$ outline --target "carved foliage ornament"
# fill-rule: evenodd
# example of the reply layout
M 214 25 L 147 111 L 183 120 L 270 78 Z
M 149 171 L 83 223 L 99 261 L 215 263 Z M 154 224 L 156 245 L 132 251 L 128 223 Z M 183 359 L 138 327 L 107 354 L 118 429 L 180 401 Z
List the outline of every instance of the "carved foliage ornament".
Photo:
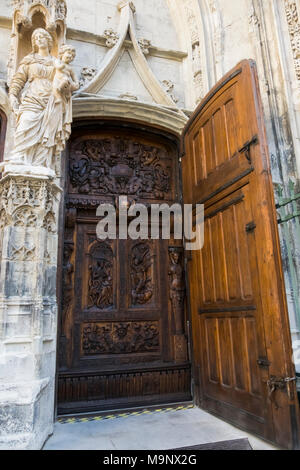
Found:
M 110 28 L 111 29 L 106 29 L 103 34 L 106 39 L 106 45 L 109 49 L 110 48 L 114 47 L 117 43 L 119 39 L 119 34 L 112 29 Z
M 84 141 L 73 146 L 71 153 L 70 170 L 71 193 L 103 195 L 107 194 L 120 195 L 132 195 L 142 198 L 150 198 L 165 199 L 170 191 L 172 174 L 171 163 L 166 151 L 160 148 L 146 145 L 126 139 L 116 138 L 109 139 Z
M 151 46 L 151 41 L 147 39 L 143 38 L 142 38 L 138 40 L 138 44 L 139 44 L 144 55 L 149 55 L 150 51 L 149 49 Z
M 103 354 L 120 354 L 146 352 L 155 352 L 159 350 L 159 331 L 158 322 L 123 322 L 121 323 L 94 323 L 84 325 L 82 331 L 82 349 L 84 355 Z

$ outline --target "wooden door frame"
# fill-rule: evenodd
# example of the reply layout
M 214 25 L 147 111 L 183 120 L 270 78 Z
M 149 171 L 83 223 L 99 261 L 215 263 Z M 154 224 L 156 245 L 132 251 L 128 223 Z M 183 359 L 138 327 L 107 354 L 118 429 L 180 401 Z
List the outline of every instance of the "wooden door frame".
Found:
M 64 230 L 66 221 L 65 206 L 65 199 L 67 192 L 67 176 L 68 168 L 70 143 L 72 142 L 72 135 L 78 137 L 85 134 L 99 131 L 102 127 L 105 130 L 111 130 L 126 129 L 145 133 L 148 137 L 159 138 L 159 137 L 173 145 L 176 150 L 178 158 L 178 172 L 177 176 L 179 184 L 178 189 L 180 200 L 182 203 L 182 180 L 180 152 L 181 136 L 170 130 L 154 125 L 149 126 L 149 124 L 138 120 L 126 119 L 107 118 L 99 119 L 83 118 L 85 119 L 75 119 L 72 126 L 72 133 L 66 149 L 62 154 L 61 173 L 61 186 L 63 189 L 63 195 L 60 202 L 58 238 L 57 290 L 57 297 L 58 315 L 56 363 L 55 394 L 54 421 L 57 417 L 58 401 L 58 385 L 60 345 L 59 340 L 61 332 L 62 316 L 62 292 L 61 288 L 62 284 L 63 253 L 64 241 Z M 186 310 L 186 314 L 188 325 L 188 340 L 191 341 L 190 326 L 191 328 L 190 310 L 187 305 Z M 193 349 L 189 348 L 188 354 L 190 363 L 192 368 L 192 358 L 190 353 Z M 184 262 L 184 267 L 186 266 L 186 262 Z

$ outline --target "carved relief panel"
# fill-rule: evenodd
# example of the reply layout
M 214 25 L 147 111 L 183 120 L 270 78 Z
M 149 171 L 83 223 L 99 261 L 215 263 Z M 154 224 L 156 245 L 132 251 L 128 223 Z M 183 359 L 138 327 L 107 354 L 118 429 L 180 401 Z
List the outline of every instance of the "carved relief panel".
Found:
M 159 351 L 159 346 L 160 338 L 158 322 L 124 322 L 120 323 L 98 323 L 84 324 L 82 328 L 82 355 L 107 354 L 120 354 L 144 352 L 154 352 Z
M 89 268 L 88 297 L 88 308 L 97 308 L 101 310 L 113 307 L 114 302 L 113 287 L 113 252 L 109 244 L 103 242 L 99 242 L 93 245 L 89 253 L 90 263 Z
M 155 284 L 154 271 L 154 258 L 153 247 L 151 243 L 147 241 L 148 242 L 137 242 L 131 247 L 130 254 L 130 266 L 131 288 L 131 305 L 134 306 L 144 305 L 144 306 L 153 304 L 155 294 L 155 290 L 154 282 Z
M 174 197 L 174 173 L 172 163 L 172 157 L 165 148 L 158 145 L 148 145 L 142 142 L 124 137 L 113 136 L 106 138 L 80 140 L 72 145 L 71 152 L 69 175 L 70 185 L 70 194 L 87 194 L 100 196 L 111 195 L 126 195 L 141 199 L 154 199 L 165 200 Z

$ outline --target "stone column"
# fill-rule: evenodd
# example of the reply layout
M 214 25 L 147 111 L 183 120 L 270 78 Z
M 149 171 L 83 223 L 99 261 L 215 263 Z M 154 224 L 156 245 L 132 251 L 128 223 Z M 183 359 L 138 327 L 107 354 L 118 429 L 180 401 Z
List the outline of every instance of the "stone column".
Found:
M 0 182 L 0 367 L 0 449 L 40 449 L 53 430 L 55 385 L 57 310 L 56 290 L 57 248 L 58 243 L 57 224 L 61 191 L 52 177 L 33 175 L 22 175 L 22 165 L 18 174 L 6 172 Z

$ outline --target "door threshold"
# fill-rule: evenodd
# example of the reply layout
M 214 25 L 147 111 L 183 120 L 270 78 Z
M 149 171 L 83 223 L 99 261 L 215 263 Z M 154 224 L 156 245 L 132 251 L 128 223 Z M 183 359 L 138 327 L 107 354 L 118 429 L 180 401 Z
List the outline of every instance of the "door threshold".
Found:
M 115 409 L 103 411 L 95 412 L 91 412 L 71 414 L 66 414 L 58 415 L 56 421 L 62 424 L 68 424 L 82 422 L 93 421 L 97 421 L 120 418 L 125 418 L 131 416 L 136 416 L 144 414 L 148 414 L 172 412 L 186 410 L 194 408 L 194 403 L 190 400 L 186 401 L 183 401 L 171 403 L 167 403 L 155 405 L 135 407 Z

